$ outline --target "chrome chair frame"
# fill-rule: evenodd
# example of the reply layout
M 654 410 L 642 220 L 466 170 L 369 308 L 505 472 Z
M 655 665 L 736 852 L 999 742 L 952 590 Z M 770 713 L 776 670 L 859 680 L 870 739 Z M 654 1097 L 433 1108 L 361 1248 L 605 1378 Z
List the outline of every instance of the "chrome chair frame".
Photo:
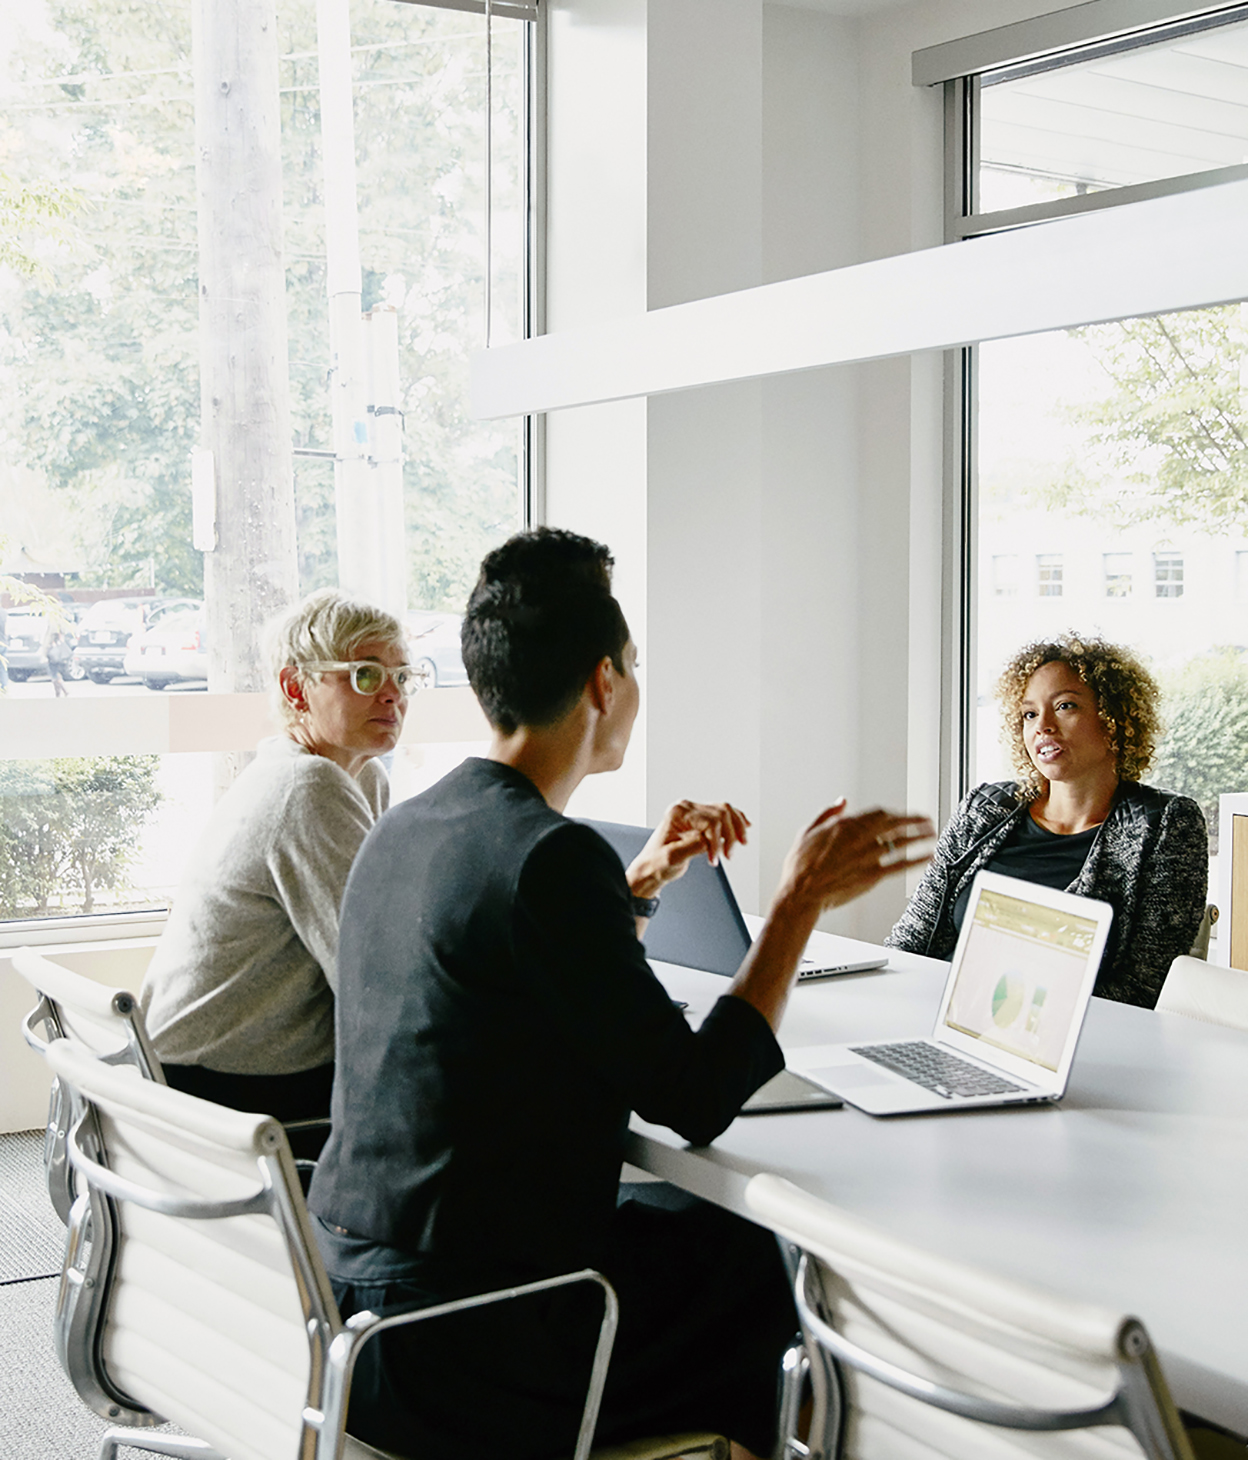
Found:
M 1043 1293 L 913 1247 L 771 1175 L 755 1175 L 745 1190 L 751 1215 L 775 1228 L 792 1282 L 803 1342 L 788 1357 L 795 1377 L 807 1369 L 815 1406 L 809 1444 L 796 1437 L 796 1386 L 786 1375 L 784 1416 L 776 1460 L 838 1460 L 845 1452 L 881 1454 L 881 1415 L 926 1453 L 958 1454 L 956 1432 L 944 1428 L 938 1440 L 902 1423 L 900 1410 L 885 1411 L 878 1395 L 855 1394 L 846 1381 L 851 1371 L 931 1408 L 981 1425 L 1040 1434 L 1118 1426 L 1128 1431 L 1146 1460 L 1193 1460 L 1192 1449 L 1145 1326 L 1136 1318 Z M 1007 1396 L 1015 1375 L 1028 1381 L 1035 1395 L 1061 1395 L 1042 1380 L 1049 1375 L 1080 1376 L 1081 1391 L 1067 1393 L 1080 1403 L 1064 1409 L 966 1391 L 948 1381 L 994 1384 Z M 974 1366 L 975 1345 L 1007 1356 L 991 1380 Z M 840 1330 L 855 1323 L 890 1352 L 886 1358 Z M 865 1451 L 857 1449 L 865 1432 L 850 1433 L 851 1415 L 876 1427 Z M 1016 1456 L 1022 1449 L 1014 1442 L 1001 1448 Z M 974 1453 L 996 1453 L 989 1443 Z M 958 1348 L 961 1335 L 971 1346 Z
M 260 1185 L 247 1197 L 223 1201 L 178 1196 L 142 1186 L 109 1170 L 95 1106 L 62 1076 L 75 1114 L 66 1142 L 68 1161 L 87 1187 L 73 1204 L 55 1323 L 57 1354 L 81 1398 L 99 1415 L 122 1423 L 107 1432 L 100 1460 L 110 1460 L 120 1444 L 192 1460 L 227 1460 L 205 1442 L 147 1433 L 164 1420 L 112 1384 L 101 1357 L 102 1330 L 112 1295 L 119 1233 L 117 1203 L 130 1203 L 173 1218 L 210 1221 L 262 1213 L 275 1222 L 292 1262 L 311 1358 L 299 1453 L 301 1460 L 341 1460 L 352 1372 L 363 1344 L 386 1330 L 578 1283 L 596 1283 L 604 1292 L 604 1312 L 573 1460 L 588 1460 L 618 1321 L 618 1301 L 608 1280 L 592 1268 L 403 1313 L 360 1312 L 342 1323 L 321 1259 L 310 1242 L 306 1210 L 282 1126 L 271 1120 L 261 1134 L 267 1153 L 257 1158 Z M 49 1060 L 57 1067 L 57 1044 L 52 1044 Z M 377 1453 L 353 1441 L 366 1455 Z
M 93 996 L 98 988 L 96 1007 L 87 1013 L 114 1023 L 124 1040 L 124 1047 L 112 1052 L 93 1051 L 106 1064 L 134 1066 L 145 1079 L 164 1084 L 165 1079 L 159 1059 L 147 1033 L 137 998 L 131 992 L 86 981 Z M 46 991 L 50 970 L 54 981 L 61 975 L 82 979 L 25 946 L 14 951 L 11 961 L 15 969 L 36 991 L 40 1000 L 22 1021 L 22 1034 L 28 1046 L 43 1055 L 52 1041 L 72 1035 L 66 1027 L 61 1001 Z M 49 1197 L 60 1220 L 68 1224 L 74 1197 L 72 1172 L 66 1157 L 66 1137 L 70 1116 L 70 1102 L 54 1078 L 50 1097 L 44 1149 L 44 1160 Z
M 1129 1429 L 1151 1460 L 1191 1460 L 1185 1441 L 1177 1442 L 1174 1430 L 1156 1401 L 1156 1386 L 1165 1382 L 1146 1330 L 1137 1320 L 1126 1320 L 1119 1334 L 1118 1388 L 1097 1406 L 1073 1410 L 1049 1410 L 1005 1403 L 951 1389 L 920 1377 L 865 1350 L 836 1331 L 818 1312 L 823 1295 L 812 1289 L 818 1278 L 809 1253 L 802 1252 L 794 1287 L 795 1303 L 804 1332 L 836 1360 L 910 1397 L 937 1408 L 980 1423 L 1033 1432 L 1050 1432 L 1118 1425 Z

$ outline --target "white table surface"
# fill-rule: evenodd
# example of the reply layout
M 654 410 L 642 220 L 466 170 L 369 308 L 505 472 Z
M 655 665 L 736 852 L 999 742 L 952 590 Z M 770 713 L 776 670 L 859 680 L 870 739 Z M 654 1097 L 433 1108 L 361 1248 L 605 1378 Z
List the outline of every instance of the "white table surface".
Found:
M 1242 1434 L 1248 1429 L 1248 1079 L 1248 1033 L 1093 998 L 1065 1099 L 1060 1104 L 876 1119 L 847 1106 L 842 1109 L 741 1117 L 709 1148 L 688 1148 L 671 1131 L 634 1120 L 629 1162 L 740 1213 L 748 1178 L 766 1170 L 930 1250 L 1140 1317 L 1152 1335 L 1179 1405 Z M 926 1036 L 931 1030 L 947 965 L 943 963 L 890 950 L 888 969 L 807 983 L 793 990 L 780 1035 L 790 1068 L 818 1067 L 820 1046 L 852 1039 Z M 674 996 L 688 1001 L 694 1022 L 725 991 L 727 980 L 692 970 L 655 965 Z

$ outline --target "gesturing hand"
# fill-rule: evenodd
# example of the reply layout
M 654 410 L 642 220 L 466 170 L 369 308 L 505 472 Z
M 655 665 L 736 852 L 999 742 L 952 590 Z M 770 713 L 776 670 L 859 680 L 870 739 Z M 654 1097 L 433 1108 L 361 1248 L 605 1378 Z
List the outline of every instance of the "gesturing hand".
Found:
M 708 804 L 680 801 L 668 807 L 658 826 L 627 871 L 627 880 L 634 896 L 645 898 L 656 896 L 663 885 L 681 876 L 694 856 L 704 853 L 713 864 L 722 856 L 730 856 L 735 846 L 746 843 L 749 820 L 740 810 L 726 803 Z
M 816 902 L 820 910 L 844 904 L 868 890 L 885 877 L 928 861 L 935 830 L 928 817 L 896 814 L 878 809 L 851 816 L 844 816 L 844 799 L 823 811 L 797 838 L 786 859 L 780 894 Z

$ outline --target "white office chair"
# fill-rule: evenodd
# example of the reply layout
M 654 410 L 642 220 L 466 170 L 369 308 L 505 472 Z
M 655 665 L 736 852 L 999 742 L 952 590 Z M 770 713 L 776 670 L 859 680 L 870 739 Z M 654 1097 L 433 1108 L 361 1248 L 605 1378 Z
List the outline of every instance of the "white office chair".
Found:
M 1157 1010 L 1180 1014 L 1203 1021 L 1248 1031 L 1248 972 L 1210 964 L 1198 958 L 1184 955 L 1175 958 L 1170 967 L 1156 1006 Z
M 26 1043 L 41 1054 L 56 1038 L 73 1037 L 106 1063 L 132 1066 L 143 1078 L 164 1084 L 162 1067 L 148 1036 L 136 997 L 128 991 L 109 987 L 78 974 L 24 947 L 13 953 L 11 961 L 15 971 L 31 985 L 39 1000 L 23 1021 L 22 1030 Z M 50 1099 L 44 1151 L 49 1197 L 60 1219 L 67 1223 L 74 1197 L 72 1172 L 64 1155 L 69 1103 L 58 1082 L 54 1082 Z
M 127 1426 L 107 1431 L 100 1460 L 113 1460 L 120 1445 L 199 1460 L 364 1460 L 381 1454 L 344 1433 L 352 1370 L 361 1345 L 387 1329 L 574 1283 L 596 1283 L 604 1292 L 605 1310 L 574 1460 L 587 1460 L 615 1331 L 617 1301 L 606 1279 L 587 1270 L 388 1317 L 363 1312 L 342 1323 L 314 1239 L 284 1129 L 270 1117 L 236 1112 L 108 1067 L 71 1040 L 57 1040 L 47 1049 L 46 1060 L 74 1102 L 74 1122 L 67 1140 L 68 1158 L 86 1188 L 72 1208 L 56 1321 L 57 1352 L 78 1393 L 96 1413 Z M 677 1436 L 620 1451 L 634 1460 L 656 1460 L 701 1452 L 725 1460 L 727 1445 L 716 1436 Z M 189 1439 L 149 1432 L 164 1416 L 197 1438 Z
M 822 1460 L 1031 1460 L 1035 1458 L 1191 1460 L 1192 1452 L 1145 1329 L 1136 1319 L 1015 1284 L 918 1250 L 772 1176 L 760 1174 L 747 1186 L 746 1203 L 754 1215 L 797 1246 L 795 1294 L 811 1364 L 816 1405 L 809 1446 L 789 1437 L 784 1454 Z

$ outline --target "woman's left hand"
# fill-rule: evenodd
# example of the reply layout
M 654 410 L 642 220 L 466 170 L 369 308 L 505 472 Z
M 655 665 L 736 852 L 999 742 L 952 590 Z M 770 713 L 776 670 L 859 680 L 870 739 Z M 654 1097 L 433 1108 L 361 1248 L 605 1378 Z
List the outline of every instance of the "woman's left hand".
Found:
M 693 858 L 704 852 L 712 864 L 730 855 L 735 847 L 746 842 L 750 822 L 743 812 L 727 803 L 709 804 L 679 801 L 668 808 L 655 831 L 626 873 L 631 892 L 635 897 L 649 898 L 657 896 L 662 886 L 682 876 Z

